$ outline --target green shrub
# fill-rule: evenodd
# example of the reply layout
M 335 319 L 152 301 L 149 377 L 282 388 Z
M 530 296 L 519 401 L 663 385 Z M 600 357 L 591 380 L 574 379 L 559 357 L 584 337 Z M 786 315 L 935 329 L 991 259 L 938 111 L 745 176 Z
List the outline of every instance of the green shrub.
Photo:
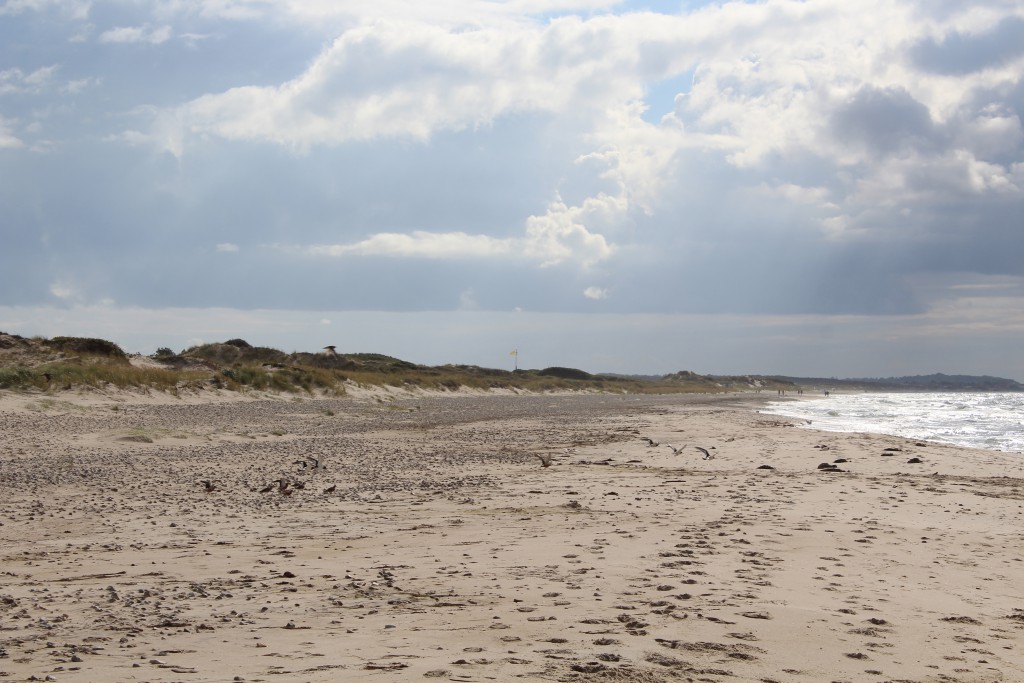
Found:
M 538 372 L 538 375 L 556 377 L 566 379 L 588 380 L 593 378 L 593 375 L 584 371 L 573 368 L 555 367 L 549 367 Z
M 103 356 L 114 358 L 127 359 L 125 352 L 117 345 L 107 340 L 92 338 L 58 336 L 46 341 L 45 344 L 60 351 Z

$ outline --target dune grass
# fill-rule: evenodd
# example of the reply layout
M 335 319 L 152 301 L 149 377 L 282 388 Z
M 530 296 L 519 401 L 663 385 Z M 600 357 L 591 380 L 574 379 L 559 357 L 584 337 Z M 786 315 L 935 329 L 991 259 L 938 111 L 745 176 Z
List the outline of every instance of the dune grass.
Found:
M 248 363 L 236 365 L 222 369 L 210 379 L 212 385 L 236 391 L 247 389 L 263 391 L 321 393 L 338 396 L 344 395 L 344 387 L 345 375 L 337 371 L 307 366 L 267 366 Z
M 347 382 L 366 387 L 382 386 L 439 391 L 476 390 L 516 390 L 532 392 L 577 391 L 660 394 L 665 393 L 719 392 L 731 390 L 714 380 L 685 371 L 657 380 L 591 374 L 574 368 L 556 367 L 539 370 L 504 370 L 467 365 L 423 366 L 381 354 L 371 353 L 334 354 L 290 353 L 264 347 L 254 347 L 239 339 L 193 347 L 175 355 L 165 347 L 151 358 L 162 365 L 134 363 L 114 344 L 98 339 L 65 337 L 28 340 L 8 335 L 7 347 L 18 344 L 19 360 L 0 366 L 0 389 L 55 391 L 79 387 L 151 390 L 171 393 L 208 388 L 312 395 L 343 396 Z
M 111 386 L 122 389 L 135 388 L 171 392 L 189 386 L 201 386 L 206 380 L 205 373 L 153 368 L 138 368 L 125 363 L 112 363 L 100 362 L 79 364 L 75 363 L 55 362 L 30 368 L 18 367 L 0 368 L 0 389 L 67 389 L 81 386 L 96 388 Z

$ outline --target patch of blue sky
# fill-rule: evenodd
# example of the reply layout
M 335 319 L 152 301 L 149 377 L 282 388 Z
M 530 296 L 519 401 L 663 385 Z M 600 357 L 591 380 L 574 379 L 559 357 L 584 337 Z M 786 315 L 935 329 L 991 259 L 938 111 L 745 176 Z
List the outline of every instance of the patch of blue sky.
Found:
M 641 12 L 645 11 L 657 13 L 674 15 L 693 12 L 708 6 L 725 4 L 729 0 L 627 0 L 616 6 L 617 13 L 634 12 Z
M 662 14 L 673 15 L 681 13 L 685 8 L 688 3 L 683 0 L 630 0 L 623 3 L 617 7 L 618 13 L 637 12 L 650 12 Z
M 641 118 L 648 122 L 656 124 L 660 122 L 664 116 L 673 112 L 675 108 L 675 97 L 681 93 L 687 93 L 692 89 L 695 67 L 672 77 L 648 84 L 644 101 L 647 107 Z

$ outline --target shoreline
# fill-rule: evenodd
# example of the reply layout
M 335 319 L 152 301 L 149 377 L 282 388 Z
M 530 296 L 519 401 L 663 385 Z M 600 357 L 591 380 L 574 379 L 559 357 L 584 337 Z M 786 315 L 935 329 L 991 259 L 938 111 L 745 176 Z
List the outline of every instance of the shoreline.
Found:
M 0 393 L 0 420 L 6 440 L 0 461 L 2 564 L 0 591 L 0 680 L 127 681 L 393 680 L 706 681 L 1011 681 L 1024 679 L 1024 604 L 1019 599 L 1024 493 L 1019 466 L 1010 454 L 927 444 L 888 436 L 795 429 L 788 418 L 756 411 L 769 397 L 757 394 L 681 396 L 578 394 L 181 402 L 161 405 L 113 397 L 34 410 Z M 278 477 L 306 484 L 291 495 L 259 491 Z M 326 468 L 308 473 L 293 462 L 320 458 Z M 820 472 L 817 465 L 838 460 L 840 472 Z M 685 447 L 676 456 L 665 444 Z
M 829 397 L 797 397 L 798 403 L 787 409 L 788 401 L 772 402 L 767 409 L 769 413 L 805 422 L 816 430 L 827 432 L 879 434 L 929 442 L 935 444 L 1020 455 L 1024 454 L 1024 435 L 1020 431 L 1020 422 L 1013 417 L 1022 405 L 1018 392 L 873 392 L 865 394 L 840 394 Z

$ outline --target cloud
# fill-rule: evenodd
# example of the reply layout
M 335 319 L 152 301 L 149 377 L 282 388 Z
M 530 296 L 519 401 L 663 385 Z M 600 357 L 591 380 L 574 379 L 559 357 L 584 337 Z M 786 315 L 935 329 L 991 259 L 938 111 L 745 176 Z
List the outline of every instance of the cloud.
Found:
M 1010 16 L 1001 19 L 994 25 L 978 31 L 968 31 L 953 29 L 943 35 L 941 39 L 929 36 L 922 39 L 910 50 L 910 55 L 916 66 L 930 72 L 951 75 L 965 75 L 988 68 L 1001 67 L 1014 60 L 1024 56 L 1024 16 Z
M 15 149 L 24 147 L 25 143 L 16 135 L 15 130 L 17 122 L 5 118 L 0 115 L 0 149 Z
M 831 125 L 837 139 L 844 144 L 866 148 L 873 156 L 904 153 L 913 149 L 936 147 L 936 132 L 928 109 L 901 87 L 878 88 L 868 85 L 858 90 L 850 99 L 834 109 L 831 118 Z
M 44 91 L 52 81 L 54 75 L 58 68 L 56 65 L 44 66 L 28 72 L 16 67 L 0 71 L 0 95 L 23 94 L 38 94 Z
M 145 43 L 157 45 L 167 42 L 173 35 L 172 28 L 166 25 L 157 27 L 151 27 L 147 25 L 132 27 L 119 27 L 107 30 L 100 34 L 98 40 L 102 43 L 124 44 L 137 43 Z
M 92 3 L 91 0 L 7 0 L 0 7 L 0 16 L 15 16 L 29 12 L 41 12 L 51 9 L 55 9 L 62 15 L 70 19 L 83 19 L 87 16 Z
M 640 56 L 623 23 L 570 17 L 553 20 L 542 29 L 528 24 L 455 30 L 432 24 L 381 20 L 347 30 L 333 42 L 300 75 L 277 86 L 244 86 L 198 98 L 180 107 L 175 115 L 192 134 L 210 134 L 233 140 L 265 140 L 303 150 L 313 145 L 335 145 L 353 141 L 395 137 L 425 141 L 439 132 L 469 130 L 492 124 L 498 117 L 527 112 L 564 112 L 572 110 L 586 116 L 624 98 L 639 98 L 643 89 L 633 73 Z
M 509 254 L 512 250 L 512 242 L 481 235 L 470 235 L 461 232 L 449 233 L 432 233 L 421 231 L 415 231 L 410 234 L 392 233 L 380 233 L 358 242 L 350 244 L 324 245 L 310 247 L 306 250 L 313 255 L 323 255 L 335 257 L 352 256 L 383 256 L 387 257 L 439 259 L 484 258 Z
M 914 279 L 924 273 L 1019 273 L 1024 205 L 1024 55 L 1016 44 L 1021 12 L 1013 3 L 925 3 L 896 0 L 691 3 L 663 15 L 601 0 L 478 2 L 176 0 L 157 7 L 105 8 L 102 41 L 166 41 L 175 58 L 155 63 L 109 62 L 110 45 L 65 43 L 78 24 L 31 35 L 39 61 L 8 61 L 0 147 L 31 147 L 45 134 L 52 157 L 4 152 L 0 201 L 14 209 L 19 238 L 0 264 L 0 277 L 27 262 L 45 271 L 31 286 L 31 296 L 47 301 L 50 281 L 73 277 L 90 291 L 148 305 L 341 306 L 403 309 L 464 307 L 466 291 L 480 310 L 781 314 L 801 313 L 919 315 L 936 302 Z M 287 286 L 252 278 L 254 272 L 280 272 Z M 378 277 L 374 291 L 351 294 L 368 277 Z M 84 242 L 79 225 L 104 226 Z
M 56 281 L 50 285 L 49 292 L 55 297 L 63 301 L 70 302 L 74 302 L 80 299 L 77 288 L 63 281 Z
M 552 202 L 545 214 L 528 217 L 523 237 L 497 238 L 483 234 L 474 235 L 463 232 L 437 233 L 417 230 L 410 233 L 378 233 L 355 243 L 311 246 L 304 249 L 311 255 L 335 257 L 364 256 L 429 259 L 491 259 L 506 258 L 532 262 L 542 267 L 557 265 L 569 261 L 587 266 L 608 258 L 615 250 L 602 235 L 591 232 L 584 224 L 588 214 L 598 212 L 616 203 L 615 199 L 606 197 L 602 199 L 590 199 L 581 207 L 570 207 L 559 201 Z

